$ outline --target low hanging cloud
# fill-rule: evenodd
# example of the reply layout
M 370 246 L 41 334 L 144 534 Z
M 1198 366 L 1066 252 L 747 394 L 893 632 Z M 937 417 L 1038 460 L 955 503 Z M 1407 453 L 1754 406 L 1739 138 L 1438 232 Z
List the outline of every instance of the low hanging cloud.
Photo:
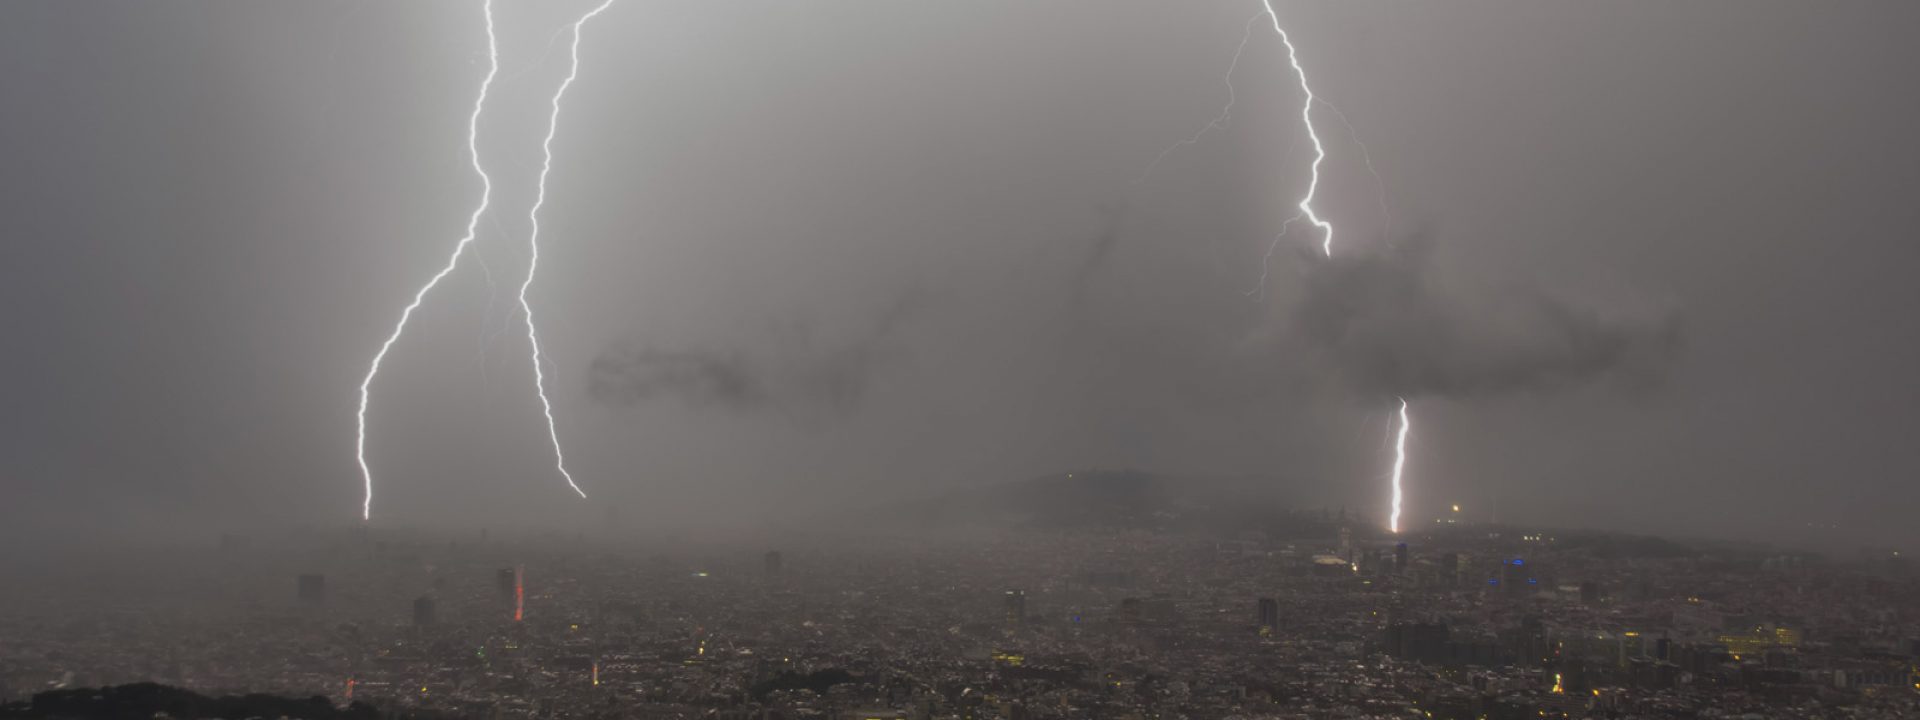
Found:
M 714 407 L 735 412 L 775 410 L 790 414 L 820 412 L 844 416 L 856 411 L 877 376 L 905 353 L 894 340 L 905 322 L 924 305 L 924 294 L 916 290 L 900 294 L 854 338 L 820 349 L 805 323 L 760 338 L 767 349 L 691 350 L 657 350 L 628 337 L 609 344 L 593 359 L 588 372 L 588 394 L 594 401 L 612 407 L 632 407 L 672 398 L 696 407 Z
M 716 406 L 737 410 L 751 409 L 767 404 L 768 394 L 758 370 L 741 353 L 710 353 L 695 351 L 663 351 L 644 347 L 629 341 L 620 341 L 604 349 L 593 360 L 588 372 L 588 394 L 597 401 L 611 406 L 630 407 L 670 397 L 698 406 Z
M 1292 316 L 1294 333 L 1327 355 L 1347 382 L 1361 393 L 1409 397 L 1427 395 L 1468 397 L 1557 390 L 1609 381 L 1634 390 L 1657 386 L 1666 376 L 1682 344 L 1681 326 L 1676 313 L 1610 312 L 1532 289 L 1515 287 L 1463 290 L 1441 287 L 1430 279 L 1428 255 L 1415 253 L 1334 258 L 1306 274 L 1304 293 Z

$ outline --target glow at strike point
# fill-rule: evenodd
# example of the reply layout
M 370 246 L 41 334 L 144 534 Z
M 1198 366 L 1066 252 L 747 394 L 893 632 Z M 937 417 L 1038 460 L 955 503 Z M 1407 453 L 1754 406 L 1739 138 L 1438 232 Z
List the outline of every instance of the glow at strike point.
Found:
M 1406 442 L 1410 428 L 1410 424 L 1407 401 L 1402 397 L 1399 412 L 1400 425 L 1396 442 L 1396 457 L 1392 472 L 1392 494 L 1389 527 L 1391 532 L 1398 533 L 1400 529 L 1399 521 L 1401 514 L 1403 497 L 1402 486 L 1402 478 L 1406 455 Z M 1455 511 L 1458 512 L 1458 506 L 1454 506 Z
M 1267 278 L 1268 261 L 1290 224 L 1303 217 L 1324 232 L 1322 247 L 1324 256 L 1331 257 L 1334 229 L 1331 223 L 1319 218 L 1312 206 L 1320 179 L 1319 168 L 1326 155 L 1322 142 L 1312 122 L 1312 110 L 1316 100 L 1294 45 L 1281 25 L 1270 0 L 1262 0 L 1265 11 L 1286 49 L 1290 66 L 1299 80 L 1300 87 L 1305 96 L 1301 109 L 1302 122 L 1315 150 L 1315 157 L 1311 164 L 1310 180 L 1307 190 L 1297 205 L 1300 212 L 1283 223 L 1281 233 L 1275 239 L 1262 262 L 1262 274 L 1255 293 L 1263 289 Z M 1409 418 L 1406 399 L 1402 398 L 1399 411 L 1400 425 L 1396 445 L 1396 454 L 1391 477 L 1392 497 L 1388 527 L 1391 532 L 1399 533 L 1403 496 L 1402 481 L 1406 457 L 1405 443 L 1409 430 Z M 1368 168 L 1372 173 L 1371 157 L 1366 157 Z

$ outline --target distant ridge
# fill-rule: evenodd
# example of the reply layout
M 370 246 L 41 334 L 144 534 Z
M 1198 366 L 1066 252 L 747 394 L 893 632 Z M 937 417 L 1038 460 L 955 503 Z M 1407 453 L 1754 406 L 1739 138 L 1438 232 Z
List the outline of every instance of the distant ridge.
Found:
M 132 720 L 152 720 L 155 716 L 189 720 L 200 718 L 299 718 L 305 720 L 368 720 L 391 717 L 434 720 L 448 716 L 411 710 L 396 716 L 362 702 L 355 702 L 344 708 L 337 708 L 324 696 L 299 699 L 263 694 L 211 697 L 180 688 L 148 682 L 97 688 L 62 689 L 38 693 L 28 700 L 0 705 L 0 718 Z
M 1146 530 L 1192 532 L 1230 532 L 1294 527 L 1313 521 L 1282 500 L 1283 485 L 1277 482 L 1246 479 L 1179 477 L 1128 469 L 1124 470 L 1088 470 L 1053 474 L 950 492 L 933 498 L 893 504 L 871 510 L 867 523 L 930 530 L 991 529 L 1054 530 Z

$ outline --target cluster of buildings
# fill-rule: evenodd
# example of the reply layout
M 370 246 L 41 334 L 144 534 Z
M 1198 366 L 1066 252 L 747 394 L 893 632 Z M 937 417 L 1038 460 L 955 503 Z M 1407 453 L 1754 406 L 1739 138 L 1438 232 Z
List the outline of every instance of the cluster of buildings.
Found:
M 1292 528 L 1218 536 L 1119 530 L 997 534 L 982 540 L 787 541 L 779 551 L 733 546 L 637 550 L 578 541 L 504 542 L 346 538 L 298 550 L 241 548 L 141 560 L 94 585 L 71 578 L 0 602 L 0 697 L 17 700 L 41 690 L 155 680 L 209 694 L 261 692 L 484 718 L 956 719 L 1371 718 L 1920 718 L 1920 582 L 1895 555 L 1840 561 L 1742 548 L 1699 549 L 1611 536 L 1566 537 L 1465 524 L 1391 537 L 1330 518 Z

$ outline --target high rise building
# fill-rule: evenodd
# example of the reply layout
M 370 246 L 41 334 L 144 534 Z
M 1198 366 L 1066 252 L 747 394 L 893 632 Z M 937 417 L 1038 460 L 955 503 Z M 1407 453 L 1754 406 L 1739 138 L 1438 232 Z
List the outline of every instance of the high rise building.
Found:
M 1257 602 L 1257 622 L 1262 634 L 1269 634 L 1278 626 L 1279 612 L 1277 599 L 1270 597 L 1260 597 Z
M 1004 598 L 1004 606 L 1006 619 L 1009 624 L 1023 624 L 1026 616 L 1026 595 L 1024 591 L 1016 589 L 1006 591 Z
M 1579 586 L 1579 590 L 1582 603 L 1590 605 L 1597 604 L 1601 601 L 1602 595 L 1602 588 L 1599 583 L 1592 581 L 1582 581 Z
M 413 600 L 413 621 L 415 626 L 423 626 L 432 625 L 435 621 L 436 602 L 430 595 L 423 595 Z
M 1410 559 L 1410 553 L 1408 544 L 1404 542 L 1400 542 L 1395 546 L 1394 561 L 1394 572 L 1401 573 L 1407 569 Z
M 298 577 L 298 596 L 301 601 L 311 603 L 319 603 L 325 600 L 325 576 L 321 574 L 303 574 Z
M 514 598 L 517 582 L 515 568 L 502 568 L 496 571 L 496 589 L 499 596 L 506 601 Z

